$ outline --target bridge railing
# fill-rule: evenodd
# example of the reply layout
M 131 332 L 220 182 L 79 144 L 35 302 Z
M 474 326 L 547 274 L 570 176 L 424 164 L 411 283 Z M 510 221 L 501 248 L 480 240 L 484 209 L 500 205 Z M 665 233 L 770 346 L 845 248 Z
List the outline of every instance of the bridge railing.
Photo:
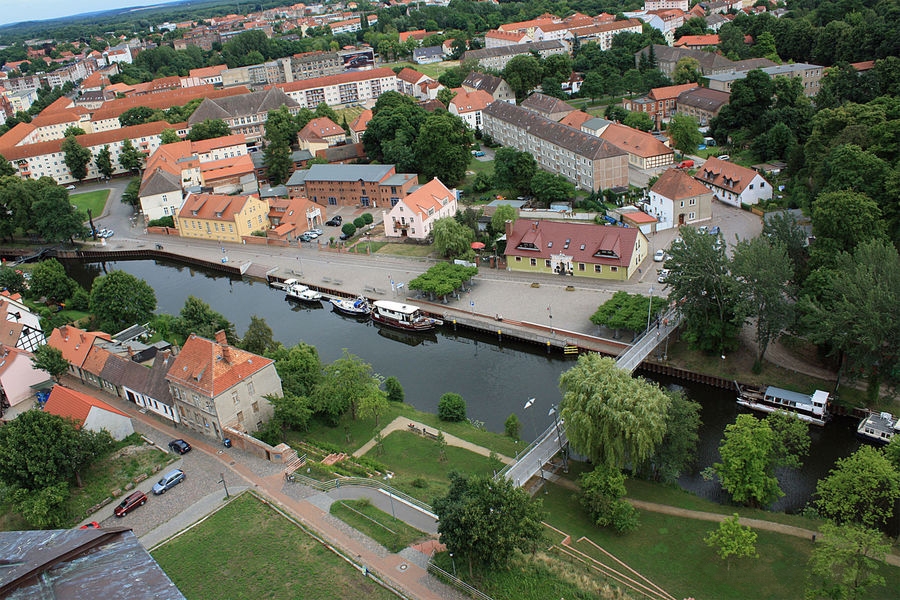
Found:
M 319 481 L 305 476 L 298 473 L 293 473 L 294 481 L 313 488 L 323 492 L 327 492 L 342 486 L 353 486 L 373 488 L 386 492 L 401 500 L 418 508 L 434 516 L 434 510 L 430 505 L 404 493 L 376 479 L 353 477 L 342 478 L 325 481 Z
M 495 478 L 496 479 L 503 477 L 518 463 L 552 434 L 555 429 L 555 424 L 551 424 L 546 430 L 531 443 L 522 450 L 514 457 L 513 461 L 504 466 L 502 470 L 496 473 Z

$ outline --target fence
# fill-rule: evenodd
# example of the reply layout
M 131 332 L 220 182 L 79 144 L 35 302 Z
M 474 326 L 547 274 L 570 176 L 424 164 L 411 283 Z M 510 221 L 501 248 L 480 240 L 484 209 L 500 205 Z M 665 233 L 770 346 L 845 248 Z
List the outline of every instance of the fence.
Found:
M 294 481 L 313 488 L 323 492 L 327 492 L 333 489 L 349 485 L 377 489 L 388 493 L 402 501 L 412 505 L 429 514 L 436 517 L 431 506 L 396 489 L 376 479 L 353 477 L 349 477 L 331 480 L 324 482 L 307 477 L 301 474 L 294 473 Z
M 430 560 L 427 567 L 427 572 L 438 577 L 462 592 L 477 600 L 493 600 L 492 598 L 453 575 L 440 568 Z

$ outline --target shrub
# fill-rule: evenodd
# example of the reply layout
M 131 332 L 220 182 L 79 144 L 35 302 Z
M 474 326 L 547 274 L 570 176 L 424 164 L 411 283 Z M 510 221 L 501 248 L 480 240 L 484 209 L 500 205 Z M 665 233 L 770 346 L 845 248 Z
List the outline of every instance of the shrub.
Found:
M 161 218 L 152 220 L 148 222 L 148 227 L 165 227 L 174 228 L 174 218 L 171 216 L 166 216 Z
M 362 229 L 366 224 L 365 219 L 361 216 L 354 219 L 353 224 L 357 229 Z
M 506 419 L 505 424 L 505 434 L 515 440 L 520 439 L 520 434 L 521 424 L 517 416 L 513 413 Z
M 341 230 L 346 236 L 351 237 L 356 234 L 357 228 L 353 223 L 346 223 L 342 226 Z
M 259 237 L 265 237 L 267 236 L 266 231 L 262 230 L 256 230 L 251 233 L 252 236 Z
M 466 420 L 466 405 L 464 400 L 461 395 L 454 393 L 445 393 L 440 397 L 438 408 L 438 416 L 440 420 L 458 422 Z
M 390 376 L 384 381 L 384 387 L 389 401 L 398 402 L 403 402 L 405 397 L 404 391 L 402 385 L 396 377 Z
M 364 224 L 368 225 L 373 223 L 374 219 L 374 217 L 369 213 L 363 213 L 361 216 L 364 222 Z
M 79 286 L 67 302 L 66 307 L 72 310 L 81 311 L 87 311 L 89 308 L 89 297 L 88 292 Z

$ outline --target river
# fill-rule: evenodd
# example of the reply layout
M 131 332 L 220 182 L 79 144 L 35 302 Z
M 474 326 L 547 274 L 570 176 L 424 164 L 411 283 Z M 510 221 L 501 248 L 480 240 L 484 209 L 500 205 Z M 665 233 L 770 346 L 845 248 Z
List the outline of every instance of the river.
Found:
M 330 308 L 311 308 L 286 301 L 283 292 L 268 287 L 264 282 L 246 280 L 182 265 L 157 261 L 121 261 L 85 264 L 70 261 L 66 266 L 71 276 L 88 289 L 92 280 L 106 270 L 121 269 L 147 281 L 156 291 L 159 312 L 177 314 L 190 294 L 200 298 L 235 324 L 239 336 L 245 332 L 252 314 L 266 319 L 278 341 L 288 346 L 303 342 L 316 346 L 323 364 L 339 358 L 344 349 L 370 363 L 377 374 L 397 377 L 403 386 L 407 402 L 419 410 L 436 413 L 440 396 L 447 392 L 458 392 L 467 402 L 468 417 L 484 422 L 489 430 L 502 432 L 506 418 L 515 412 L 522 423 L 522 436 L 529 441 L 551 424 L 550 408 L 561 400 L 558 378 L 576 359 L 549 353 L 535 346 L 496 340 L 494 336 L 466 331 L 455 332 L 446 326 L 432 335 L 408 334 L 387 330 L 333 313 Z M 717 483 L 704 480 L 698 472 L 719 459 L 717 449 L 726 425 L 733 422 L 738 412 L 733 391 L 653 376 L 663 386 L 680 389 L 703 406 L 697 471 L 678 480 L 681 486 L 702 496 L 725 503 L 728 498 Z M 810 499 L 817 483 L 833 466 L 836 460 L 852 453 L 859 445 L 854 436 L 855 422 L 841 418 L 823 428 L 810 427 L 812 441 L 810 453 L 802 469 L 780 473 L 781 486 L 786 495 L 772 509 L 791 512 L 801 509 Z M 527 399 L 537 399 L 529 409 L 523 409 Z

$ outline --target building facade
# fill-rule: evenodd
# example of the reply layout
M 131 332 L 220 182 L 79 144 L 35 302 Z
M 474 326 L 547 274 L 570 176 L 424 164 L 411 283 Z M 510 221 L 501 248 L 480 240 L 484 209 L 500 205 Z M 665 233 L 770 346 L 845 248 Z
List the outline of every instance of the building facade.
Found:
M 384 92 L 399 90 L 396 74 L 389 68 L 379 68 L 366 71 L 351 72 L 282 84 L 277 86 L 299 106 L 314 110 L 319 104 L 324 103 L 330 106 L 353 105 L 376 99 Z
M 239 195 L 233 196 L 199 193 L 201 194 L 188 194 L 179 213 L 174 219 L 176 228 L 182 237 L 234 243 L 241 243 L 243 237 L 249 237 L 256 231 L 266 231 L 270 226 L 268 218 L 268 205 L 256 195 Z
M 305 197 L 318 204 L 329 206 L 338 206 L 384 208 L 393 206 L 410 193 L 418 178 L 415 174 L 397 174 L 394 165 L 332 165 L 314 164 L 307 170 L 294 172 L 286 185 L 291 198 Z
M 705 186 L 680 169 L 668 169 L 662 173 L 650 190 L 647 212 L 657 218 L 657 231 L 698 223 L 711 218 L 711 212 L 713 193 Z
M 457 213 L 458 207 L 456 191 L 448 188 L 435 177 L 433 180 L 414 191 L 406 197 L 400 199 L 390 210 L 383 213 L 383 220 L 385 227 L 385 235 L 389 237 L 406 237 L 417 240 L 426 240 L 431 233 L 435 222 L 439 219 L 453 216 Z
M 757 171 L 723 160 L 711 156 L 697 172 L 694 177 L 698 181 L 713 192 L 716 199 L 732 206 L 739 207 L 743 204 L 750 205 L 755 205 L 761 200 L 768 200 L 772 198 L 772 186 Z

